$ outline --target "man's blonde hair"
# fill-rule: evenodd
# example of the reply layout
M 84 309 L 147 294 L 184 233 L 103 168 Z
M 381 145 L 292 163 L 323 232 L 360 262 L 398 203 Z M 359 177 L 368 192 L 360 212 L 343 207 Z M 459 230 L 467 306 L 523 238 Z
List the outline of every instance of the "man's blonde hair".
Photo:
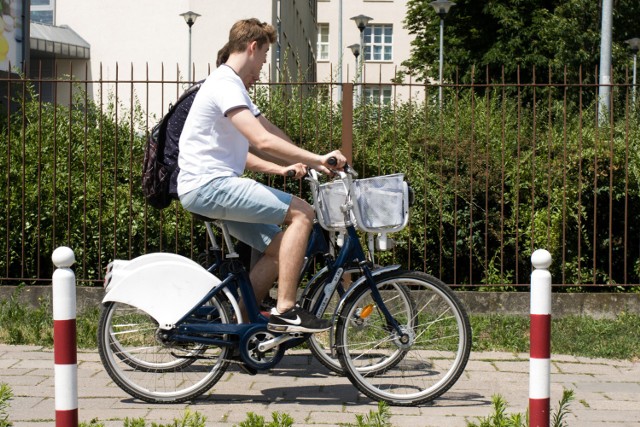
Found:
M 260 22 L 258 19 L 252 18 L 251 19 L 241 20 L 235 23 L 232 27 L 229 34 L 229 40 L 226 46 L 228 53 L 244 52 L 248 45 L 255 40 L 260 48 L 266 43 L 270 44 L 276 42 L 276 31 L 273 26 L 265 22 Z

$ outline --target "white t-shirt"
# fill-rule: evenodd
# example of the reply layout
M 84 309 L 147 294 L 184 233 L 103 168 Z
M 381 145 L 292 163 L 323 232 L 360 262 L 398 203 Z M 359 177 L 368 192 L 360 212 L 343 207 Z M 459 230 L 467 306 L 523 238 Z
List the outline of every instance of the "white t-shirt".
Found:
M 247 139 L 235 128 L 226 114 L 235 108 L 246 107 L 256 116 L 260 115 L 259 109 L 251 100 L 241 79 L 232 68 L 222 65 L 209 76 L 198 91 L 188 115 L 179 142 L 180 149 L 178 163 L 180 170 L 177 182 L 178 194 L 183 195 L 202 186 L 217 177 L 242 175 L 245 168 L 249 144 Z

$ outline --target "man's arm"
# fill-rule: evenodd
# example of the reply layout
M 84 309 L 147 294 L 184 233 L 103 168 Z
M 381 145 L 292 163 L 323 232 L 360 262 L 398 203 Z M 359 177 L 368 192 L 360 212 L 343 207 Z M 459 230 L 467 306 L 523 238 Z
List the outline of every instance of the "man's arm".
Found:
M 265 117 L 262 115 L 258 116 L 258 120 L 265 128 L 269 132 L 279 137 L 292 144 L 293 144 L 290 138 L 278 127 L 272 123 Z M 285 166 L 290 163 L 285 160 L 280 158 L 259 150 L 252 145 L 251 145 L 249 149 L 251 153 L 265 160 L 281 165 Z
M 292 164 L 297 163 L 302 163 L 307 165 L 324 173 L 330 174 L 328 159 L 334 156 L 337 160 L 337 167 L 343 167 L 347 159 L 337 150 L 321 156 L 303 149 L 273 133 L 269 132 L 261 120 L 257 118 L 246 108 L 242 108 L 233 110 L 227 114 L 233 124 L 248 140 L 251 145 L 261 151 Z
M 283 139 L 288 142 L 293 144 L 292 140 L 290 139 L 288 135 L 277 126 L 268 120 L 267 118 L 261 115 L 257 118 L 263 126 L 271 133 Z
M 248 153 L 245 167 L 249 170 L 255 172 L 263 173 L 286 176 L 288 171 L 294 171 L 294 178 L 302 178 L 306 172 L 306 166 L 300 163 L 284 166 L 262 159 L 251 153 Z
M 264 152 L 259 150 L 250 144 L 249 147 L 249 152 L 255 156 L 256 156 L 266 161 L 274 163 L 279 165 L 284 166 L 288 164 L 288 162 L 282 159 Z

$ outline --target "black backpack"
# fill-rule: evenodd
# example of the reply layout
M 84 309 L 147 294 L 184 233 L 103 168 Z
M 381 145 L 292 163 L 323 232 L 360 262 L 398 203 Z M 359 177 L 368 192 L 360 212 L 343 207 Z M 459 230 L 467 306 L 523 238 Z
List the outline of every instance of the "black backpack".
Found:
M 148 203 L 155 208 L 162 209 L 168 207 L 173 199 L 178 199 L 177 190 L 179 140 L 188 114 L 194 99 L 204 80 L 202 80 L 186 90 L 173 105 L 169 105 L 169 110 L 157 124 L 151 130 L 145 149 L 142 176 L 142 192 Z

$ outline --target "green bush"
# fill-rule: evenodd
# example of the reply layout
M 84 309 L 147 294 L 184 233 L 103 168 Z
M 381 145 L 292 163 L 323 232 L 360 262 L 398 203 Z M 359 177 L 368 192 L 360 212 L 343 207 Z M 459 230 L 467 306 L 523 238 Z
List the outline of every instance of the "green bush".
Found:
M 441 111 L 430 97 L 424 102 L 396 100 L 390 105 L 362 104 L 355 108 L 353 130 L 353 164 L 363 177 L 398 172 L 405 173 L 417 197 L 409 226 L 395 237 L 400 243 L 392 252 L 380 254 L 380 263 L 393 262 L 431 273 L 452 284 L 516 285 L 529 282 L 531 250 L 543 247 L 550 251 L 554 260 L 551 269 L 555 281 L 577 286 L 593 283 L 640 283 L 640 247 L 630 244 L 630 237 L 640 234 L 640 126 L 638 115 L 629 113 L 609 125 L 597 124 L 594 105 L 581 105 L 562 101 L 560 87 L 541 89 L 525 100 L 510 87 L 461 87 L 448 91 L 448 100 Z M 46 279 L 51 276 L 50 252 L 60 244 L 74 248 L 78 262 L 74 268 L 81 283 L 99 281 L 108 262 L 115 258 L 129 258 L 161 249 L 194 258 L 205 247 L 203 225 L 194 223 L 178 203 L 162 212 L 145 206 L 139 181 L 148 123 L 137 103 L 131 111 L 111 100 L 105 105 L 93 102 L 78 88 L 71 108 L 40 102 L 27 83 L 25 95 L 14 98 L 15 111 L 8 122 L 0 124 L 0 140 L 8 154 L 0 157 L 0 167 L 7 175 L 0 185 L 0 198 L 7 208 L 0 210 L 0 233 L 7 237 L 9 256 L 0 258 L 0 269 L 7 278 Z M 342 134 L 342 105 L 328 101 L 329 85 L 261 85 L 251 92 L 264 114 L 289 134 L 296 144 L 319 153 L 339 148 Z M 260 180 L 310 200 L 308 186 L 299 181 L 255 175 Z

